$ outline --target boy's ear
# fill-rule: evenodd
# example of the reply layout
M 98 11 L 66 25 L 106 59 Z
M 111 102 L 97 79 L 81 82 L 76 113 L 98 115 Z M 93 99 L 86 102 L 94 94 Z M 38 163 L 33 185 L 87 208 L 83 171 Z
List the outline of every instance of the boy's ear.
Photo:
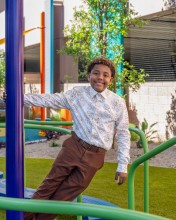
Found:
M 88 81 L 90 82 L 90 73 L 88 73 L 87 76 Z
M 112 82 L 114 78 L 111 76 L 110 83 Z

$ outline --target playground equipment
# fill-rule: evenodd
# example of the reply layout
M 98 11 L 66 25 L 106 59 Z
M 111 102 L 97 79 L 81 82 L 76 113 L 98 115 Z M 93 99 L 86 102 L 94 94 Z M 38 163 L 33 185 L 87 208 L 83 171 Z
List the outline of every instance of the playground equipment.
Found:
M 97 206 L 97 199 L 89 197 L 83 197 L 82 199 L 80 195 L 79 201 L 83 200 L 83 202 L 87 203 L 94 203 L 93 209 L 90 204 L 85 206 L 85 204 L 79 203 L 78 208 L 75 203 L 57 202 L 49 201 L 49 206 L 46 202 L 48 201 L 37 201 L 38 206 L 35 206 L 37 200 L 30 200 L 30 203 L 23 202 L 23 199 L 7 199 L 3 197 L 0 198 L 0 208 L 29 211 L 44 212 L 43 210 L 47 213 L 51 213 L 72 214 L 78 215 L 78 219 L 82 219 L 81 215 L 86 216 L 90 217 L 84 217 L 84 220 L 117 219 L 129 219 L 127 218 L 134 219 L 151 219 L 149 220 L 156 219 L 167 219 L 158 216 L 142 214 L 138 212 L 129 212 L 129 210 L 125 210 L 126 214 L 124 216 L 124 210 L 119 208 L 112 208 L 112 205 L 107 203 L 102 204 L 102 200 L 98 200 L 101 205 L 111 206 L 111 207 L 104 207 L 103 209 L 105 213 L 101 212 L 103 206 Z M 62 132 L 66 134 L 70 134 L 70 130 L 57 127 L 50 126 L 51 124 L 58 125 L 62 125 L 62 122 L 54 122 L 50 121 L 46 122 L 40 121 L 30 121 L 28 120 L 24 122 L 33 123 L 31 124 L 25 124 L 24 127 L 27 128 L 33 129 L 33 128 L 50 130 Z M 135 162 L 130 166 L 133 167 L 135 163 L 138 165 L 166 149 L 170 147 L 176 143 L 176 138 L 172 139 L 154 149 L 149 152 L 147 152 L 136 161 L 140 162 Z M 129 192 L 133 192 L 134 170 L 135 169 L 131 168 L 129 175 Z M 147 144 L 144 133 L 135 128 L 131 128 L 129 129 L 139 134 L 142 142 L 146 147 L 145 151 L 147 151 Z M 131 200 L 132 204 L 134 200 L 134 193 L 129 193 L 129 205 L 129 209 L 134 209 L 134 204 L 131 205 Z M 30 197 L 34 191 L 34 189 L 31 193 L 31 189 L 25 189 L 26 198 L 30 198 Z M 71 122 L 65 122 L 65 124 L 70 125 L 74 124 Z M 44 207 L 44 203 L 48 208 L 43 209 Z M 1 124 L 1 128 L 5 126 L 4 124 Z M 43 126 L 39 123 L 48 125 Z M 66 207 L 69 207 L 69 211 L 68 211 Z M 16 204 L 14 206 L 13 200 Z M 132 200 L 130 197 L 132 194 Z M 94 216 L 93 218 L 89 216 Z M 148 204 L 148 201 L 145 203 Z
M 31 125 L 29 124 L 25 124 L 25 127 L 31 129 L 35 128 L 40 129 L 57 130 L 57 131 L 62 132 L 66 134 L 70 134 L 70 130 L 51 126 L 51 124 L 58 125 L 62 126 L 62 122 L 57 122 L 50 121 L 46 122 L 40 121 L 34 121 L 26 120 L 25 123 L 31 123 Z M 173 138 L 173 139 L 161 145 L 149 152 L 147 152 L 137 160 L 141 161 L 137 163 L 138 165 L 153 156 L 170 147 L 174 144 L 176 143 L 176 138 Z M 129 209 L 134 209 L 134 192 L 133 185 L 134 177 L 130 177 L 131 176 L 135 174 L 134 173 L 133 164 L 137 164 L 136 163 L 136 160 L 132 165 L 129 173 Z M 140 130 L 133 128 L 129 129 L 139 134 L 142 139 L 141 140 L 145 147 L 144 151 L 148 151 L 147 146 L 146 140 L 144 135 L 143 137 L 143 132 L 139 131 Z M 83 197 L 83 203 L 90 203 L 97 204 L 97 200 L 93 198 L 89 197 Z M 34 191 L 35 190 L 29 189 L 25 189 L 26 198 L 30 198 L 30 197 Z M 98 200 L 99 203 L 101 203 L 101 205 L 112 206 L 112 204 L 105 203 L 103 204 L 102 205 L 102 200 Z M 88 217 L 84 217 L 84 220 L 94 219 L 98 218 L 92 218 L 90 216 L 94 214 L 90 213 L 92 214 Z M 154 216 L 150 215 L 146 217 L 148 218 L 146 219 L 154 219 L 156 218 Z M 63 123 L 67 125 L 71 125 L 74 123 L 70 122 L 63 122 Z M 123 217 L 117 218 L 114 219 L 126 219 L 123 215 Z M 164 219 L 166 218 L 162 218 L 158 217 L 156 219 Z M 140 219 L 146 218 L 142 216 L 141 215 Z M 39 124 L 48 124 L 44 126 L 43 126 Z M 107 219 L 111 219 L 110 214 Z M 94 209 L 98 208 L 95 204 Z M 132 219 L 131 212 L 130 214 L 130 219 Z M 148 201 L 146 201 L 145 204 L 148 204 Z M 144 186 L 148 189 L 147 185 Z M 66 214 L 69 214 L 68 210 Z M 108 207 L 105 207 L 105 211 L 106 209 Z M 102 217 L 105 218 L 105 215 Z M 3 127 L 5 126 L 3 123 Z M 131 200 L 131 196 L 132 194 L 132 198 Z M 84 216 L 86 215 L 84 212 Z M 136 217 L 135 215 L 135 219 L 137 219 Z M 102 219 L 103 218 L 99 218 L 98 219 Z M 77 219 L 81 219 L 81 216 L 80 218 Z M 130 174 L 132 172 L 133 174 Z M 82 200 L 81 197 L 80 200 Z M 84 200 L 88 199 L 87 200 L 87 201 Z M 118 210 L 117 207 L 116 210 Z M 145 173 L 145 168 L 144 171 Z M 81 205 L 80 208 L 82 207 Z
M 157 154 L 170 147 L 176 143 L 176 138 L 174 138 L 161 145 L 149 152 L 148 151 L 147 141 L 143 132 L 136 128 L 128 128 L 132 131 L 138 134 L 140 137 L 144 151 L 144 155 L 137 159 L 141 162 L 136 162 L 136 161 L 132 164 L 129 173 L 128 198 L 129 209 L 134 209 L 134 173 L 135 169 L 139 164 L 144 162 L 144 212 L 149 212 L 149 190 L 148 163 L 148 159 Z M 71 131 L 67 129 L 64 129 L 60 127 L 53 127 L 53 125 L 58 126 L 67 125 L 73 125 L 73 122 L 50 121 L 43 121 L 29 120 L 25 120 L 24 123 L 25 123 L 24 127 L 27 128 L 32 129 L 37 128 L 35 129 L 49 130 L 61 132 L 65 134 L 70 134 Z M 5 124 L 0 123 L 0 127 L 5 127 Z M 89 198 L 87 202 L 89 203 L 93 202 Z M 29 189 L 28 193 L 32 194 Z M 87 197 L 83 197 L 83 203 L 85 198 Z M 108 205 L 105 201 L 104 205 Z M 95 200 L 94 200 L 95 203 L 97 201 Z
M 128 208 L 131 209 L 135 209 L 135 202 L 134 197 L 135 199 L 134 192 L 134 176 L 136 168 L 142 163 L 149 160 L 151 158 L 155 156 L 160 153 L 176 144 L 176 137 L 174 137 L 169 140 L 165 142 L 157 147 L 153 149 L 141 156 L 136 160 L 133 162 L 129 171 L 128 180 Z M 147 197 L 145 202 L 146 206 L 146 211 L 149 212 L 149 207 L 148 209 L 149 202 L 149 198 Z M 147 190 L 148 192 L 149 184 L 148 182 L 146 184 Z M 148 181 L 148 179 L 146 180 Z
M 41 14 L 41 27 L 44 27 L 41 29 L 40 46 L 40 71 L 41 87 L 41 93 L 45 93 L 45 29 L 44 31 L 45 23 L 45 14 L 43 11 Z M 46 112 L 45 108 L 41 108 L 41 120 L 45 121 L 46 117 Z
M 23 0 L 6 0 L 5 8 L 6 14 L 6 23 L 5 21 L 6 29 L 5 31 L 6 35 L 6 90 L 8 97 L 6 104 L 6 168 L 6 192 L 8 197 L 20 198 L 24 198 L 24 164 L 23 123 L 23 59 L 22 61 L 23 55 Z M 6 219 L 23 220 L 23 212 L 7 211 L 6 214 Z
M 140 137 L 144 151 L 144 158 L 141 163 L 144 162 L 144 212 L 149 212 L 149 190 L 148 163 L 148 159 L 153 156 L 172 146 L 172 145 L 176 143 L 176 138 L 174 138 L 171 142 L 170 140 L 167 142 L 159 146 L 153 150 L 149 152 L 148 151 L 147 141 L 143 132 L 136 128 L 129 128 L 129 130 L 134 132 L 138 134 Z M 61 128 L 62 127 L 54 127 L 50 125 L 58 125 L 56 126 L 69 125 L 73 125 L 73 122 L 69 122 L 49 121 L 45 121 L 25 120 L 24 124 L 25 123 L 24 127 L 27 128 L 32 129 L 37 128 L 35 129 L 49 130 L 61 132 L 65 134 L 70 134 L 71 132 L 70 130 Z M 135 170 L 134 165 L 136 161 L 131 165 L 131 168 L 129 172 L 128 199 L 129 209 L 134 209 L 134 168 Z M 81 194 L 78 198 L 79 202 L 95 204 L 99 204 L 107 206 L 116 206 L 111 203 L 98 199 L 90 197 L 84 196 L 82 198 Z M 25 198 L 30 198 L 32 194 L 33 194 L 35 190 L 31 189 L 25 188 Z M 3 180 L 4 181 L 0 181 L 0 195 L 5 195 L 5 181 Z M 97 220 L 97 218 L 93 218 L 89 217 L 84 217 L 84 220 L 91 220 L 95 219 Z M 5 127 L 5 124 L 0 124 L 0 127 Z M 81 219 L 83 218 L 79 215 L 77 219 Z M 141 161 L 141 157 L 137 160 Z
M 37 27 L 33 28 L 23 31 L 23 35 L 25 35 L 34 30 L 42 28 L 42 25 L 41 27 Z M 5 44 L 5 38 L 1 38 L 3 39 L 0 39 L 0 45 L 3 44 Z
M 98 218 L 112 220 L 166 220 L 170 220 L 166 218 L 153 215 L 135 211 L 118 208 L 101 206 L 88 204 L 83 204 L 71 202 L 60 202 L 50 201 L 32 200 L 20 199 L 12 198 L 0 197 L 0 209 L 6 209 L 20 211 L 47 213 L 63 214 L 72 215 L 79 215 L 94 216 Z

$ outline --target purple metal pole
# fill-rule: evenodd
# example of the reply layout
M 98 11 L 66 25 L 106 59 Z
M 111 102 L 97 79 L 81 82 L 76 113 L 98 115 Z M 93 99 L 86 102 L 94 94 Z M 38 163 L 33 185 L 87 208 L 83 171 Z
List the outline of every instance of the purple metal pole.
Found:
M 55 1 L 51 0 L 50 1 L 50 93 L 53 93 L 54 91 L 54 7 L 53 2 Z
M 7 197 L 23 198 L 24 194 L 24 159 L 23 136 L 23 0 L 6 0 L 6 37 L 6 90 L 7 94 L 6 113 L 6 179 L 6 193 Z M 11 211 L 6 211 L 6 220 L 23 220 L 23 212 Z

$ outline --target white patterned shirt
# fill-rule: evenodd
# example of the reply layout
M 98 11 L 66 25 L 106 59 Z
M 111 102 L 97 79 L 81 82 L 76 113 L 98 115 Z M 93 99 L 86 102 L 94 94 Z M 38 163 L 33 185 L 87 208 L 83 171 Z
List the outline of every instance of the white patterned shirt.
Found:
M 24 94 L 24 104 L 27 106 L 32 106 L 49 107 L 55 109 L 62 109 L 60 108 L 70 109 L 74 123 L 73 129 L 79 138 L 92 145 L 103 148 L 107 150 L 111 149 L 113 141 L 114 131 L 116 131 L 116 136 L 118 148 L 118 158 L 117 156 L 118 165 L 117 172 L 127 172 L 127 166 L 129 162 L 130 138 L 128 127 L 129 123 L 128 119 L 128 115 L 125 102 L 121 97 L 107 89 L 100 93 L 96 92 L 91 86 L 83 86 L 79 87 L 76 87 L 63 93 L 47 94 Z

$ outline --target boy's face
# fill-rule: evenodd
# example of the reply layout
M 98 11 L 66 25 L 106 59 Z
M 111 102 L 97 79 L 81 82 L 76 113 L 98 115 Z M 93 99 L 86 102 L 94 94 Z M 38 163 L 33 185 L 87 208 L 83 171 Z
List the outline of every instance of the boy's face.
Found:
M 107 88 L 111 81 L 111 71 L 109 67 L 105 65 L 101 64 L 96 64 L 93 68 L 91 72 L 90 72 L 88 76 L 88 80 L 90 83 L 93 89 L 98 92 L 102 92 L 103 91 Z

